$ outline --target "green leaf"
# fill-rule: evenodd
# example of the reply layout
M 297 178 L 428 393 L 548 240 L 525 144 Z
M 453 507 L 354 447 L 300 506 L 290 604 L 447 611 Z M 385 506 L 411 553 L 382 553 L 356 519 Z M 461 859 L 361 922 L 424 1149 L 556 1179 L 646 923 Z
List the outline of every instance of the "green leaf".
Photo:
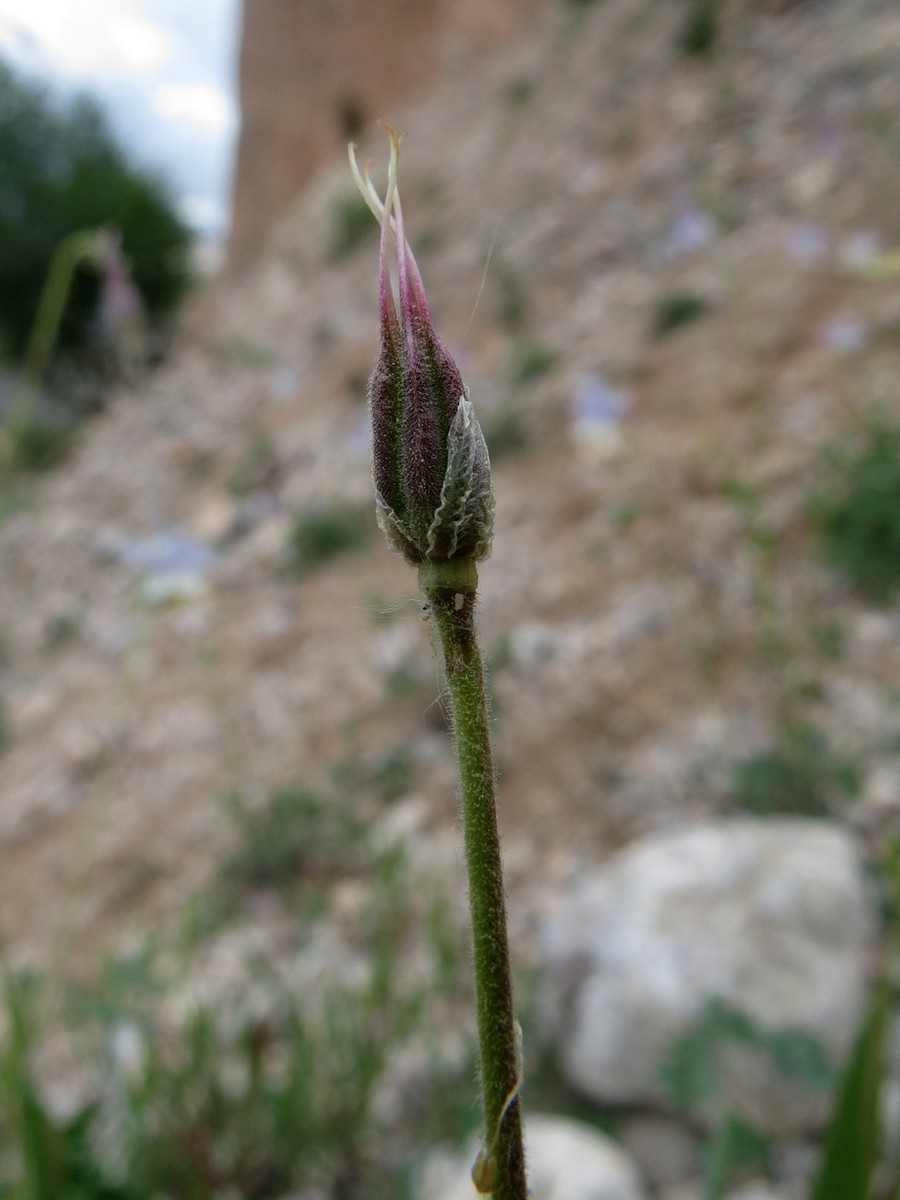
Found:
M 882 980 L 875 993 L 842 1077 L 818 1175 L 809 1200 L 868 1200 L 872 1177 L 878 1160 L 880 1135 L 880 1090 L 885 1067 L 887 1032 L 891 1010 L 891 994 L 889 984 Z
M 788 1027 L 762 1033 L 761 1041 L 773 1064 L 782 1075 L 796 1080 L 810 1091 L 827 1091 L 835 1084 L 835 1074 L 827 1050 L 815 1035 L 806 1030 Z
M 728 1114 L 713 1132 L 703 1151 L 704 1200 L 724 1200 L 733 1172 L 740 1168 L 748 1168 L 764 1171 L 769 1169 L 772 1147 L 768 1137 L 733 1114 Z

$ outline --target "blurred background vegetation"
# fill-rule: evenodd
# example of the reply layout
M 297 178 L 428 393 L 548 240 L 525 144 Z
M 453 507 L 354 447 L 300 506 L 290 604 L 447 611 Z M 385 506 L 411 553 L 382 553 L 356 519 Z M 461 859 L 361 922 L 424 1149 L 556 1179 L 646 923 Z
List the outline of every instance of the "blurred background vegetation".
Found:
M 100 106 L 87 95 L 65 100 L 46 85 L 0 61 L 0 359 L 13 369 L 21 366 L 54 254 L 67 236 L 83 231 L 107 229 L 120 234 L 122 249 L 150 324 L 156 356 L 190 281 L 191 233 L 177 213 L 168 188 L 161 178 L 135 166 L 114 138 Z M 101 277 L 96 267 L 86 262 L 77 269 L 66 302 L 54 350 L 54 365 L 65 359 L 83 375 L 99 372 L 105 335 L 100 309 Z

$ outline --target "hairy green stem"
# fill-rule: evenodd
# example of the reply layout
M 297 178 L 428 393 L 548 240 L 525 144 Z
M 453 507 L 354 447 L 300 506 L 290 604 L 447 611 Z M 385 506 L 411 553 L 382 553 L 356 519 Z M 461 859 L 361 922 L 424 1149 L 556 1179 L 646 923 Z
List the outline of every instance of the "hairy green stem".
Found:
M 436 626 L 444 657 L 458 755 L 473 937 L 477 1012 L 486 1145 L 476 1167 L 478 1190 L 491 1191 L 495 1200 L 526 1200 L 527 1193 L 519 1094 L 521 1082 L 520 1053 L 514 1013 L 500 847 L 495 800 L 495 780 L 488 723 L 483 664 L 477 642 L 474 617 L 477 576 L 473 562 L 463 571 L 458 568 L 445 579 L 432 567 L 420 573 L 420 581 Z

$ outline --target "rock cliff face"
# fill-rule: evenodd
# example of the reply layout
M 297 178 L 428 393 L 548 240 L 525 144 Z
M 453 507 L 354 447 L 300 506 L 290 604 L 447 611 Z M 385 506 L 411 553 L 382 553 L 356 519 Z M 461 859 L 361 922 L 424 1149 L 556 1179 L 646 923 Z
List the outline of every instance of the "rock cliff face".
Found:
M 377 116 L 390 116 L 392 106 L 405 96 L 428 91 L 435 81 L 452 70 L 463 71 L 474 57 L 507 38 L 542 0 L 244 0 L 240 65 L 241 130 L 235 174 L 233 216 L 229 255 L 232 266 L 244 266 L 261 249 L 267 234 L 302 185 L 318 167 L 343 150 L 344 143 Z

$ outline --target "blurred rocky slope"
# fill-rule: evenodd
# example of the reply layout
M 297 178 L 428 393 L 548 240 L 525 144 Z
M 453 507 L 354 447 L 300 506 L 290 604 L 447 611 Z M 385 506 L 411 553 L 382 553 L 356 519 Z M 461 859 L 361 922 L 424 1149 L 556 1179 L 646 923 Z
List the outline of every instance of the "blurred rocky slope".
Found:
M 825 449 L 854 435 L 878 406 L 896 414 L 900 283 L 884 254 L 899 242 L 900 16 L 888 0 L 800 5 L 768 16 L 735 9 L 706 57 L 684 52 L 682 5 L 610 0 L 555 5 L 477 74 L 447 82 L 414 109 L 384 114 L 407 132 L 402 182 L 411 235 L 442 333 L 457 353 L 495 451 L 498 516 L 495 555 L 481 570 L 484 643 L 492 668 L 513 938 L 526 962 L 550 899 L 583 870 L 634 838 L 731 811 L 734 765 L 798 726 L 814 726 L 836 759 L 858 765 L 861 797 L 840 816 L 868 838 L 894 821 L 900 784 L 900 613 L 864 604 L 820 561 L 807 514 Z M 376 338 L 376 236 L 357 236 L 348 170 L 340 164 L 316 177 L 246 279 L 203 299 L 175 362 L 90 425 L 70 462 L 25 497 L 0 530 L 5 750 L 0 761 L 0 914 L 6 935 L 23 955 L 77 967 L 133 930 L 165 922 L 211 877 L 236 838 L 221 801 L 229 793 L 259 807 L 280 786 L 341 787 L 341 803 L 363 822 L 393 821 L 412 846 L 455 833 L 454 771 L 414 577 L 371 530 L 364 391 Z M 350 518 L 362 547 L 312 568 L 307 517 Z M 388 762 L 405 764 L 389 802 L 379 782 Z M 363 149 L 382 156 L 383 137 Z

